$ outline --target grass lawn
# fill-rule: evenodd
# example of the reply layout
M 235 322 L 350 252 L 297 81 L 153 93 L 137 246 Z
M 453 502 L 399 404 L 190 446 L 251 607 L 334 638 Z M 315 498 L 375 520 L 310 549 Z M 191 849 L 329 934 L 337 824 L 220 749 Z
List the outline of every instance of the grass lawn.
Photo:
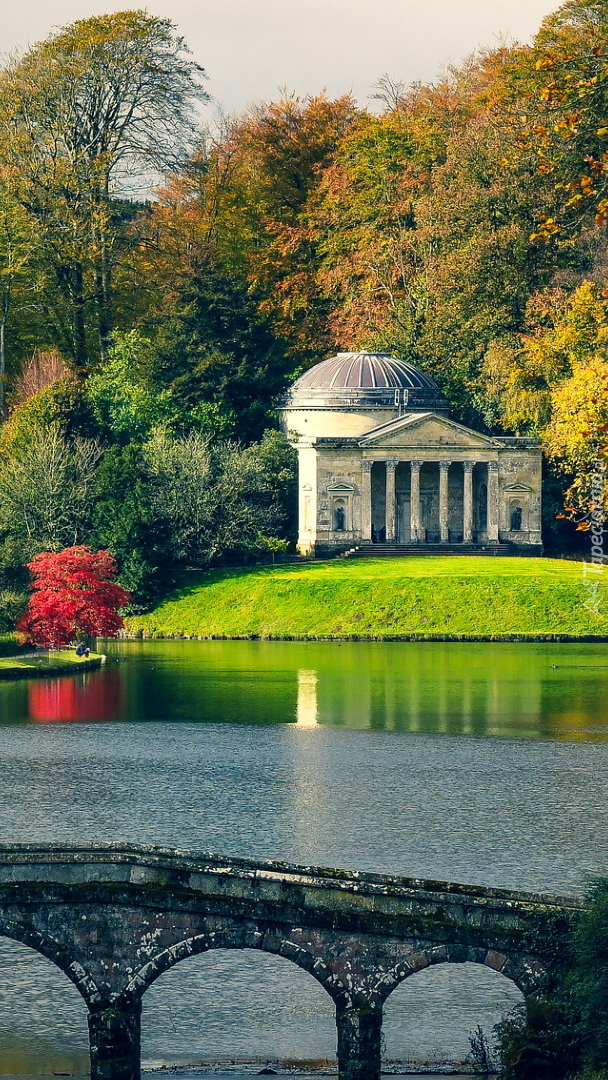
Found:
M 79 669 L 90 670 L 101 665 L 103 658 L 100 654 L 91 653 L 88 658 L 78 657 L 73 650 L 55 650 L 34 655 L 19 656 L 0 658 L 0 679 L 22 677 L 27 678 L 31 677 L 62 674 L 66 673 L 73 674 Z
M 583 564 L 550 559 L 527 558 L 426 556 L 420 557 L 345 560 L 247 569 L 226 569 L 186 574 L 181 586 L 148 614 L 127 619 L 127 630 L 147 636 L 172 636 L 349 637 L 374 638 L 399 635 L 453 636 L 524 635 L 608 635 L 608 573 L 583 576 Z M 590 597 L 589 583 L 599 581 L 599 615 L 584 606 Z

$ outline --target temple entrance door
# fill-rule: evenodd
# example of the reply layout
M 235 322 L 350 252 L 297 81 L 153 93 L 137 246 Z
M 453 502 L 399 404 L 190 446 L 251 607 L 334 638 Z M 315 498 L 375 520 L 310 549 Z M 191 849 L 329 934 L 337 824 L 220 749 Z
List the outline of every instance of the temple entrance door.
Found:
M 398 493 L 397 498 L 397 535 L 396 539 L 398 544 L 406 544 L 411 542 L 411 502 L 409 494 Z

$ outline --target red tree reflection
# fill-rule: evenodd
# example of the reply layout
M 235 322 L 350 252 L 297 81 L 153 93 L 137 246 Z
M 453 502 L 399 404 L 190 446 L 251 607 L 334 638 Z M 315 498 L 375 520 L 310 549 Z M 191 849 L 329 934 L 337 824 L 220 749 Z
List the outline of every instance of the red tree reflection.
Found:
M 113 720 L 121 717 L 124 703 L 123 686 L 119 671 L 115 669 L 107 669 L 87 675 L 71 677 L 65 676 L 54 679 L 44 679 L 30 684 L 28 697 L 30 718 L 39 723 L 78 721 L 84 722 Z

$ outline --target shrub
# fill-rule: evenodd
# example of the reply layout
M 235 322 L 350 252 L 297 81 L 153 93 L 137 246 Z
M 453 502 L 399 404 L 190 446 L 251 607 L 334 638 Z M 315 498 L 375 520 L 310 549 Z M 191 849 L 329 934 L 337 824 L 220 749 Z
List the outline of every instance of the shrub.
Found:
M 502 1070 L 500 1074 L 502 1080 L 570 1080 L 582 1065 L 584 1038 L 579 1015 L 575 1003 L 567 993 L 550 997 L 531 998 L 496 1027 Z

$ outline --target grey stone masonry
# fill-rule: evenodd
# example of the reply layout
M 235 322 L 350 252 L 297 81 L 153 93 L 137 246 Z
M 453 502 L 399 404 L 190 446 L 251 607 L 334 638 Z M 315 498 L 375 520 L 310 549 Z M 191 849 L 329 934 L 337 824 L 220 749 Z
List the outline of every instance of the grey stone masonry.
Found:
M 576 898 L 500 890 L 435 881 L 241 859 L 145 846 L 108 846 L 3 845 L 0 849 L 0 934 L 21 942 L 52 960 L 76 986 L 88 1006 L 92 1080 L 140 1080 L 140 999 L 156 978 L 184 958 L 212 949 L 257 949 L 281 955 L 310 973 L 325 989 L 335 1003 L 340 1080 L 379 1080 L 383 1002 L 403 980 L 431 964 L 472 962 L 486 965 L 515 982 L 525 995 L 533 995 L 547 985 L 568 963 L 571 932 L 584 905 Z

